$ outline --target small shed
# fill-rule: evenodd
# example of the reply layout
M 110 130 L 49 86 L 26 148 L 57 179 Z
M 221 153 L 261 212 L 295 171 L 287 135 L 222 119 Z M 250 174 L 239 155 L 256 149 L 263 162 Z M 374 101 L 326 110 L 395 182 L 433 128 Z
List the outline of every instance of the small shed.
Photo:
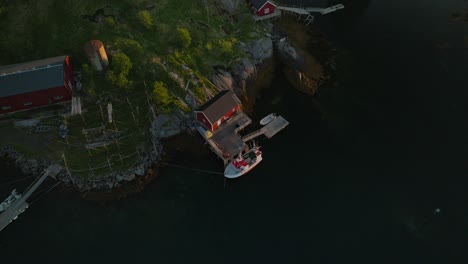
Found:
M 210 131 L 214 131 L 226 120 L 239 110 L 241 106 L 241 101 L 235 94 L 232 90 L 223 90 L 220 92 L 204 104 L 194 111 L 197 120 L 205 127 Z
M 249 0 L 254 13 L 258 15 L 258 16 L 262 16 L 272 14 L 275 12 L 276 5 L 271 1 L 265 0 Z
M 99 40 L 90 40 L 84 45 L 84 49 L 87 57 L 90 62 L 93 69 L 97 71 L 101 71 L 105 70 L 108 66 L 109 64 L 108 59 L 103 43 Z

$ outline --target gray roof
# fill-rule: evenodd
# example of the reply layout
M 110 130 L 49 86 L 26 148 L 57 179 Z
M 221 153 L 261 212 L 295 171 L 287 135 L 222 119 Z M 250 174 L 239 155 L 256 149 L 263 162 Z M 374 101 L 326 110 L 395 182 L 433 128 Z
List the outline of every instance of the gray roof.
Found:
M 240 105 L 240 101 L 238 97 L 234 93 L 232 90 L 223 90 L 220 92 L 196 110 L 204 113 L 210 123 L 213 124 L 216 122 L 233 108 Z
M 66 56 L 59 56 L 57 57 L 10 65 L 0 66 L 0 97 L 5 97 L 42 90 L 55 87 L 64 86 L 64 63 Z

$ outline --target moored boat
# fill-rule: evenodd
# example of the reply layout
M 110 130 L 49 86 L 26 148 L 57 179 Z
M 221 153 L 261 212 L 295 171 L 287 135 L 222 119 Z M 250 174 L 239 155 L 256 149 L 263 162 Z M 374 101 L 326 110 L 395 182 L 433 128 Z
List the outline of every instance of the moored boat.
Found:
M 224 176 L 227 178 L 236 178 L 241 176 L 245 174 L 251 170 L 262 161 L 262 153 L 259 146 L 255 146 L 244 154 L 240 154 L 231 162 L 227 165 L 224 171 Z
M 271 113 L 260 120 L 260 125 L 266 125 L 273 121 L 273 120 L 277 118 L 277 117 L 276 113 Z

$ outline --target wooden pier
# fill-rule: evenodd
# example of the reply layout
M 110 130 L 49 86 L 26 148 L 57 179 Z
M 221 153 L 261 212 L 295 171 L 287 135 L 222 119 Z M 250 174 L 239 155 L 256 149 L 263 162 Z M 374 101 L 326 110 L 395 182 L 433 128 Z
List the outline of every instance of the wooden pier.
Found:
M 274 120 L 259 130 L 242 137 L 239 132 L 252 123 L 252 119 L 240 110 L 240 102 L 232 91 L 223 91 L 213 98 L 195 112 L 197 121 L 194 125 L 196 129 L 202 136 L 213 151 L 223 162 L 225 166 L 240 153 L 244 152 L 250 148 L 246 142 L 258 136 L 263 135 L 269 138 L 273 136 L 289 124 L 283 117 L 279 116 Z M 226 104 L 230 104 L 229 108 L 226 108 Z M 211 119 L 211 122 L 206 121 Z
M 240 131 L 249 125 L 252 121 L 245 113 L 240 112 L 224 123 L 212 134 L 200 125 L 196 126 L 197 130 L 203 137 L 218 157 L 223 160 L 224 165 L 225 165 L 240 152 L 248 148 L 247 142 L 259 136 L 264 135 L 268 138 L 272 137 L 287 126 L 290 123 L 281 116 L 279 116 L 274 120 L 260 129 L 241 137 L 238 133 Z
M 344 8 L 344 4 L 339 4 L 332 6 L 324 8 L 320 7 L 312 7 L 294 6 L 274 3 L 276 7 L 273 13 L 268 15 L 258 16 L 257 14 L 253 14 L 253 20 L 258 21 L 269 19 L 281 17 L 282 12 L 294 14 L 298 16 L 298 20 L 303 18 L 307 26 L 313 22 L 315 18 L 311 13 L 318 13 L 322 15 L 328 14 Z
M 337 11 L 337 10 L 345 8 L 343 4 L 338 4 L 336 5 L 325 8 L 320 8 L 310 7 L 304 8 L 309 12 L 317 12 L 323 15 L 333 12 Z
M 197 125 L 197 130 L 203 137 L 213 150 L 219 158 L 223 160 L 224 164 L 228 163 L 230 159 L 239 153 L 239 151 L 247 147 L 247 146 L 241 138 L 238 133 L 240 131 L 253 122 L 246 114 L 242 112 L 238 112 L 228 120 L 220 126 L 218 128 L 214 133 L 208 131 L 200 125 Z
M 246 142 L 255 138 L 259 136 L 264 135 L 268 138 L 272 137 L 287 126 L 290 123 L 281 116 L 278 116 L 278 117 L 268 124 L 258 130 L 257 130 L 242 137 L 242 141 Z
M 43 173 L 25 192 L 19 199 L 13 201 L 0 215 L 0 231 L 4 229 L 7 225 L 16 219 L 19 215 L 27 209 L 29 205 L 26 201 L 32 194 L 48 176 L 55 177 L 53 176 L 57 175 L 62 169 L 61 165 L 53 164 L 48 167 Z

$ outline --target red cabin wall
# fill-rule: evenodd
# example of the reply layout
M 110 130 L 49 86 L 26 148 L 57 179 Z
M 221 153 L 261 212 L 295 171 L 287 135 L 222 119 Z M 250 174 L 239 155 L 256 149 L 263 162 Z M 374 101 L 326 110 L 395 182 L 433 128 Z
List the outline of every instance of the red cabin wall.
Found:
M 203 124 L 205 125 L 205 127 L 211 131 L 213 131 L 212 125 L 210 123 L 206 117 L 202 112 L 197 112 L 196 115 L 197 120 Z
M 29 93 L 22 94 L 6 97 L 0 98 L 0 110 L 0 114 L 8 113 L 30 109 L 49 105 L 59 103 L 70 101 L 72 96 L 72 86 L 74 85 L 73 72 L 72 64 L 69 56 L 66 56 L 64 63 L 64 82 L 63 86 L 55 87 Z M 1 106 L 11 106 L 11 108 L 7 110 L 2 110 Z M 33 104 L 27 105 L 23 104 L 27 102 L 31 102 Z
M 1 114 L 19 111 L 35 108 L 49 105 L 57 103 L 66 102 L 71 100 L 71 94 L 65 86 L 61 86 L 40 91 L 0 98 L 0 106 L 10 106 L 11 108 L 7 110 L 2 110 L 0 107 L 0 114 Z M 29 105 L 23 105 L 27 102 L 33 103 Z M 55 97 L 62 97 L 60 98 L 53 98 Z
M 73 72 L 72 64 L 69 56 L 66 56 L 64 63 L 64 84 L 67 89 L 70 93 L 71 95 L 72 87 L 70 86 L 70 82 L 72 86 L 74 85 Z
M 213 129 L 212 131 L 216 130 L 219 126 L 218 123 L 220 120 L 220 124 L 224 123 L 225 121 L 233 115 L 234 115 L 235 112 L 240 109 L 240 106 L 238 105 L 225 114 L 223 117 L 218 120 L 213 125 Z
M 212 132 L 216 130 L 219 126 L 218 127 L 218 123 L 214 123 L 216 124 L 213 124 L 212 131 L 211 129 Z
M 27 93 L 6 97 L 0 98 L 0 114 L 8 113 L 30 109 L 49 105 L 59 103 L 70 101 L 72 96 L 72 87 L 74 83 L 73 74 L 73 70 L 71 61 L 69 56 L 66 56 L 64 63 L 64 82 L 63 86 L 55 87 L 29 93 Z M 5 110 L 1 109 L 4 106 L 9 106 L 12 108 Z M 32 104 L 26 105 L 24 104 L 29 102 Z
M 205 113 L 200 112 L 196 112 L 196 119 L 200 122 L 209 130 L 213 132 L 214 131 L 219 127 L 218 122 L 219 120 L 221 124 L 230 117 L 237 111 L 240 109 L 240 105 L 238 105 L 225 114 L 222 118 L 216 121 L 213 125 L 211 124 L 210 123 L 204 114 Z
M 275 6 L 269 2 L 267 2 L 261 9 L 257 11 L 257 15 L 261 16 L 268 15 L 274 13 L 275 9 Z M 265 9 L 268 9 L 268 13 L 264 12 L 267 10 Z

